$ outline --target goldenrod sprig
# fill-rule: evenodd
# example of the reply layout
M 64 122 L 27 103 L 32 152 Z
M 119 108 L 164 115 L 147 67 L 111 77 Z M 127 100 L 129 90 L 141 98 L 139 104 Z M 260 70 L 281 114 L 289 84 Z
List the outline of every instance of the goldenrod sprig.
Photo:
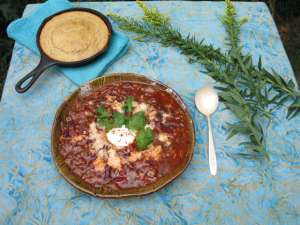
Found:
M 170 26 L 170 19 L 168 16 L 161 13 L 160 13 L 156 7 L 147 7 L 146 4 L 140 1 L 137 1 L 138 6 L 144 11 L 143 21 L 155 26 Z
M 225 27 L 226 31 L 228 34 L 227 40 L 229 41 L 228 44 L 229 45 L 234 48 L 237 48 L 239 44 L 240 39 L 239 38 L 240 33 L 240 29 L 243 24 L 247 22 L 247 19 L 245 18 L 238 20 L 235 8 L 230 0 L 225 0 L 226 4 L 225 14 L 221 17 L 221 20 Z

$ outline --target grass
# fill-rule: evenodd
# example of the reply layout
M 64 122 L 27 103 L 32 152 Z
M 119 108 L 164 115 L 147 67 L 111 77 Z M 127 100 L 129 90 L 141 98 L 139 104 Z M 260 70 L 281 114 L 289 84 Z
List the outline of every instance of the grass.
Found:
M 299 84 L 300 82 L 300 9 L 300 1 L 290 0 L 265 0 L 267 3 L 275 20 L 282 39 L 286 50 L 294 70 L 296 76 Z M 44 1 L 38 0 L 0 0 L 0 53 L 1 51 L 0 60 L 0 100 L 9 64 L 11 57 L 13 46 L 13 41 L 7 38 L 6 31 L 5 31 L 8 24 L 13 20 L 21 16 L 25 6 L 30 3 L 39 3 Z

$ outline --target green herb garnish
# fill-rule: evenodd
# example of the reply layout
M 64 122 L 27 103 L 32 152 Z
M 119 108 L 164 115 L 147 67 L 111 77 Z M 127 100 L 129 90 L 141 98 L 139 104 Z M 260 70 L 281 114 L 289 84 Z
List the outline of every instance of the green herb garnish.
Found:
M 153 141 L 154 135 L 152 130 L 148 128 L 145 129 L 146 121 L 145 116 L 145 112 L 141 111 L 136 113 L 131 116 L 127 116 L 123 113 L 115 112 L 111 115 L 109 113 L 102 105 L 97 110 L 97 121 L 101 126 L 105 127 L 106 132 L 108 132 L 114 128 L 120 127 L 124 125 L 129 129 L 133 131 L 137 132 L 136 143 L 137 141 L 137 146 L 139 150 L 145 150 Z M 125 113 L 132 112 L 132 107 L 133 97 L 129 96 L 125 102 L 123 108 Z
M 127 124 L 126 124 L 129 129 L 137 131 L 143 129 L 145 127 L 146 123 L 145 119 L 145 115 L 143 111 L 139 111 L 141 112 L 138 112 L 134 114 L 130 117 L 129 116 L 128 120 Z
M 124 124 L 125 124 L 128 118 L 123 114 L 119 112 L 114 112 L 112 117 L 114 126 L 112 127 L 120 127 Z
M 139 35 L 135 39 L 139 41 L 156 41 L 167 47 L 173 46 L 179 48 L 182 54 L 186 55 L 191 62 L 201 63 L 205 69 L 205 73 L 214 79 L 218 83 L 219 95 L 224 104 L 237 118 L 239 122 L 232 124 L 228 124 L 229 132 L 228 139 L 237 134 L 241 134 L 248 137 L 248 141 L 241 143 L 249 149 L 262 154 L 268 158 L 265 145 L 264 129 L 262 127 L 262 120 L 272 120 L 271 116 L 273 111 L 281 107 L 287 107 L 287 118 L 291 119 L 300 113 L 300 93 L 293 81 L 284 79 L 279 74 L 274 71 L 271 72 L 263 68 L 261 58 L 255 65 L 250 54 L 243 54 L 240 42 L 240 33 L 241 27 L 246 21 L 246 19 L 238 20 L 235 9 L 230 0 L 226 0 L 226 7 L 224 15 L 221 19 L 227 34 L 227 43 L 229 50 L 224 54 L 218 49 L 209 44 L 205 44 L 204 41 L 198 41 L 190 34 L 185 36 L 176 28 L 171 25 L 169 17 L 161 13 L 155 8 L 148 8 L 144 2 L 137 2 L 144 12 L 143 20 L 138 20 L 131 18 L 122 17 L 116 14 L 109 15 L 119 26 L 123 30 L 137 33 Z
M 133 97 L 131 96 L 129 96 L 125 101 L 123 108 L 124 112 L 128 113 L 132 112 L 133 106 Z
M 105 127 L 106 129 L 107 130 L 113 129 L 112 128 L 111 123 L 111 119 L 109 114 L 106 109 L 102 106 L 100 106 L 97 110 L 97 121 L 100 125 Z
M 153 132 L 150 128 L 146 128 L 139 131 L 136 138 L 137 146 L 139 150 L 145 150 L 148 146 L 149 145 L 153 142 L 154 136 Z
M 97 119 L 99 119 L 100 124 L 101 122 L 102 121 L 109 118 L 109 114 L 106 109 L 102 106 L 100 106 L 97 110 Z
M 126 123 L 127 118 L 126 117 L 124 114 L 118 112 L 114 112 L 112 116 L 110 116 L 110 115 L 106 109 L 102 106 L 100 106 L 97 110 L 97 121 L 101 126 L 105 127 L 106 132 L 107 132 L 114 128 L 119 127 Z

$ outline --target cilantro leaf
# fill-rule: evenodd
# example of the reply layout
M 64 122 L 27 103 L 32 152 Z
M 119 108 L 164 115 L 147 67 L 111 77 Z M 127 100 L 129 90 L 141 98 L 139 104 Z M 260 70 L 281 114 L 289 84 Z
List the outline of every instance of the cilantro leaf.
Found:
M 150 144 L 153 142 L 154 136 L 153 131 L 149 128 L 145 128 L 147 129 L 143 129 L 139 131 L 137 136 L 136 138 L 137 146 L 139 150 L 145 150 L 148 146 Z
M 105 127 L 106 132 L 107 132 L 114 128 L 119 127 L 126 123 L 127 119 L 125 115 L 119 112 L 114 112 L 112 116 L 113 117 L 111 117 L 106 109 L 102 106 L 100 106 L 97 110 L 97 121 L 101 126 Z
M 105 131 L 108 132 L 112 129 L 115 128 L 114 124 L 111 120 L 107 120 L 109 121 L 105 124 Z
M 110 131 L 113 127 L 114 129 L 114 125 L 111 119 L 109 118 L 101 119 L 97 118 L 97 122 L 102 126 L 105 128 L 106 132 Z
M 110 117 L 109 116 L 109 114 L 105 108 L 106 107 L 100 106 L 97 110 L 97 118 L 101 118 L 102 119 Z
M 97 122 L 101 125 L 106 127 L 106 126 L 109 122 L 109 114 L 106 109 L 102 106 L 100 106 L 97 110 Z
M 113 126 L 116 127 L 121 127 L 124 123 L 125 125 L 126 119 L 127 119 L 125 115 L 119 112 L 114 112 L 113 115 Z
M 128 120 L 127 124 L 126 124 L 129 129 L 134 130 L 138 130 L 143 129 L 146 123 L 145 120 L 145 115 L 143 111 L 139 111 L 141 112 L 138 112 L 132 115 L 132 117 L 128 119 Z
M 123 108 L 124 112 L 126 112 L 130 113 L 132 111 L 133 107 L 133 98 L 132 96 L 128 96 L 126 100 L 125 101 Z

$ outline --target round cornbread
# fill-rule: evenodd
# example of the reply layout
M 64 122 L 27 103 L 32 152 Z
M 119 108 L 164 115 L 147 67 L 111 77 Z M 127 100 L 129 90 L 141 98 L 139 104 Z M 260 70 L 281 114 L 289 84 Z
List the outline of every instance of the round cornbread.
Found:
M 92 13 L 84 11 L 71 11 L 56 15 L 48 21 L 47 21 L 41 31 L 39 39 L 40 47 L 45 54 L 52 59 L 65 62 L 74 62 L 84 60 L 92 57 L 103 50 L 107 46 L 110 35 L 110 31 L 104 21 L 96 15 Z

